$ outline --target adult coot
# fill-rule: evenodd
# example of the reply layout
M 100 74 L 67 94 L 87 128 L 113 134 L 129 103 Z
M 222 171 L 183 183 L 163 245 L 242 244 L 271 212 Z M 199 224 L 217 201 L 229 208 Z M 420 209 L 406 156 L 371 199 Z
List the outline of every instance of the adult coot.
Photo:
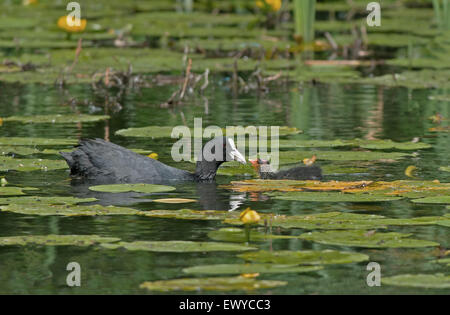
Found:
M 277 172 L 274 172 L 271 170 L 269 162 L 266 160 L 262 160 L 258 158 L 259 159 L 250 161 L 257 171 L 261 179 L 279 179 L 302 180 L 320 180 L 322 177 L 322 171 L 320 167 L 316 165 L 308 166 L 299 166 L 288 169 L 281 170 Z
M 224 162 L 234 160 L 238 161 L 244 164 L 246 163 L 244 156 L 237 150 L 233 140 L 226 137 L 217 137 L 207 142 L 204 146 L 197 161 L 195 174 L 190 172 L 169 166 L 161 162 L 136 153 L 118 145 L 99 139 L 92 139 L 82 140 L 75 151 L 68 153 L 60 153 L 67 162 L 70 168 L 72 175 L 90 180 L 105 182 L 124 182 L 128 183 L 149 182 L 159 182 L 176 180 L 187 181 L 210 181 L 214 180 L 218 167 Z

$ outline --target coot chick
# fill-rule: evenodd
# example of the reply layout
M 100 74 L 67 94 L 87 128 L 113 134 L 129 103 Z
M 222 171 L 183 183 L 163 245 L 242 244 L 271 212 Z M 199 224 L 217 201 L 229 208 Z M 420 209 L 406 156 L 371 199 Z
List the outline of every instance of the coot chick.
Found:
M 265 160 L 258 159 L 256 160 L 252 160 L 251 163 L 256 169 L 261 179 L 274 179 L 305 180 L 318 180 L 322 179 L 322 171 L 320 167 L 316 165 L 306 166 L 299 166 L 288 169 L 284 169 L 277 172 L 272 171 L 270 167 L 269 161 Z
M 176 180 L 185 181 L 210 181 L 214 180 L 218 167 L 223 163 L 227 161 L 235 160 L 245 164 L 246 162 L 244 156 L 237 150 L 233 140 L 226 137 L 217 137 L 207 142 L 200 153 L 196 165 L 196 170 L 194 174 L 190 172 L 169 166 L 159 161 L 136 153 L 118 145 L 99 139 L 92 139 L 82 140 L 75 151 L 67 153 L 62 152 L 60 153 L 66 161 L 69 166 L 71 171 L 71 175 L 85 179 L 101 182 L 131 183 L 146 182 L 160 182 Z M 216 149 L 219 151 L 215 154 Z

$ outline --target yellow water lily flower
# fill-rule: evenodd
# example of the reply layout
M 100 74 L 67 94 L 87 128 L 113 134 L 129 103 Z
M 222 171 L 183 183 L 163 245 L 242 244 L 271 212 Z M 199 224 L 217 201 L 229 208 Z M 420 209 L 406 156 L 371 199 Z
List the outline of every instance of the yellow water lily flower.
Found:
M 279 11 L 281 7 L 282 1 L 283 0 L 258 0 L 257 2 L 256 0 L 256 5 L 260 8 L 265 8 L 269 7 L 272 11 Z
M 408 166 L 405 170 L 405 175 L 409 177 L 414 177 L 414 173 L 417 171 L 417 167 L 412 165 Z
M 149 154 L 148 157 L 153 159 L 158 160 L 158 154 L 154 152 L 153 152 Z
M 246 208 L 240 215 L 240 220 L 245 224 L 253 224 L 259 222 L 259 221 L 261 218 L 259 214 L 255 211 L 250 209 L 251 208 Z
M 37 4 L 38 2 L 38 0 L 23 0 L 23 5 L 26 6 L 34 4 Z
M 78 26 L 75 25 L 71 26 L 67 23 L 67 16 L 63 16 L 59 18 L 57 24 L 59 28 L 64 30 L 67 32 L 71 33 L 80 32 L 84 31 L 86 27 L 87 21 L 86 19 L 80 19 L 80 25 Z

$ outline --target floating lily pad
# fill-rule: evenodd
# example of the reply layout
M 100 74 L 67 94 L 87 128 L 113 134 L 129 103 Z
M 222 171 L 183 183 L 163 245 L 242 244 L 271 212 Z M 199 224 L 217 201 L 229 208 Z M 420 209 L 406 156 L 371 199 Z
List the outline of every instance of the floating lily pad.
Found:
M 14 170 L 23 172 L 40 170 L 44 171 L 48 171 L 60 169 L 64 169 L 68 168 L 66 161 L 60 160 L 38 159 L 21 159 L 15 158 L 8 156 L 2 156 L 0 159 L 0 171 L 9 171 Z
M 289 265 L 314 265 L 335 264 L 354 263 L 368 260 L 369 256 L 359 253 L 332 250 L 314 251 L 309 250 L 301 251 L 290 251 L 286 250 L 278 251 L 268 251 L 263 250 L 255 252 L 251 252 L 238 255 L 247 261 L 262 263 L 286 264 Z
M 242 274 L 259 273 L 297 273 L 310 272 L 320 270 L 324 267 L 316 266 L 313 267 L 309 266 L 308 267 L 302 266 L 290 265 L 280 264 L 282 265 L 274 264 L 216 264 L 214 265 L 203 265 L 191 267 L 183 269 L 183 272 L 190 274 L 220 275 Z
M 131 208 L 110 206 L 92 205 L 65 205 L 43 204 L 12 204 L 0 207 L 1 211 L 5 211 L 29 215 L 54 216 L 88 216 L 111 215 L 135 215 L 140 213 L 140 211 Z
M 49 204 L 50 205 L 75 204 L 85 202 L 92 202 L 98 200 L 95 198 L 87 198 L 65 197 L 59 197 L 37 196 L 22 196 L 20 197 L 10 197 L 0 198 L 0 204 L 5 204 L 22 205 L 26 204 L 35 205 Z
M 0 237 L 0 246 L 15 245 L 34 245 L 57 246 L 69 245 L 78 246 L 88 246 L 96 244 L 105 243 L 109 243 L 116 242 L 120 240 L 119 238 L 111 237 L 103 237 L 95 235 L 25 235 L 27 236 L 22 236 Z
M 280 151 L 279 154 L 279 158 L 280 164 L 294 164 L 298 163 L 304 159 L 309 158 L 315 153 L 317 160 L 344 161 L 365 161 L 388 160 L 397 160 L 411 155 L 407 153 L 397 152 L 381 152 L 359 151 Z M 271 160 L 271 154 L 261 153 L 259 155 L 262 159 Z
M 46 115 L 24 116 L 12 116 L 3 118 L 3 122 L 10 122 L 33 123 L 68 123 L 89 122 L 94 122 L 111 118 L 107 115 L 88 115 L 84 114 L 74 115 L 65 115 L 57 114 L 55 115 Z
M 221 228 L 221 229 L 209 232 L 208 235 L 211 239 L 220 241 L 233 242 L 243 243 L 247 242 L 247 238 L 246 234 L 244 230 L 239 228 Z M 250 232 L 250 236 L 249 238 L 250 242 L 259 241 L 264 241 L 270 239 L 294 239 L 299 237 L 287 235 L 282 235 L 266 234 L 252 229 Z
M 224 211 L 212 210 L 199 210 L 181 209 L 179 210 L 161 210 L 143 211 L 141 214 L 145 216 L 153 217 L 166 218 L 182 219 L 191 220 L 223 220 L 227 218 L 239 218 L 239 213 L 235 212 Z
M 450 227 L 450 220 L 445 220 L 441 221 L 440 221 L 437 223 L 435 223 L 441 226 Z
M 450 276 L 438 273 L 439 274 L 406 274 L 389 277 L 382 277 L 382 284 L 398 286 L 410 287 L 423 288 L 438 288 L 436 289 L 450 288 Z
M 446 217 L 433 216 L 402 219 L 387 218 L 379 215 L 347 213 L 341 212 L 329 212 L 306 215 L 294 215 L 290 216 L 280 215 L 260 214 L 262 219 L 260 225 L 266 224 L 266 221 L 272 226 L 284 228 L 297 228 L 315 230 L 315 229 L 342 230 L 347 230 L 378 229 L 385 228 L 390 225 L 400 226 L 421 225 L 430 225 L 437 224 L 446 220 Z M 226 223 L 239 225 L 243 223 L 237 218 L 227 218 L 224 222 Z
M 40 153 L 40 151 L 39 150 L 35 148 L 31 148 L 26 146 L 1 146 L 0 149 L 0 154 L 3 155 L 11 154 L 12 153 L 20 155 L 30 155 Z
M 443 258 L 433 261 L 440 264 L 445 264 L 445 265 L 450 267 L 450 258 Z
M 166 126 L 148 126 L 146 127 L 134 128 L 122 129 L 117 131 L 116 135 L 131 137 L 138 137 L 161 138 L 170 138 L 174 127 Z M 248 127 L 241 127 L 229 126 L 226 128 L 221 129 L 224 135 L 240 135 L 245 134 L 245 131 L 250 131 L 253 129 L 245 129 Z M 293 134 L 297 134 L 301 132 L 299 129 L 291 127 L 281 126 L 279 128 L 279 135 L 281 136 Z M 258 136 L 258 129 L 256 126 L 256 133 L 252 132 L 250 133 Z M 194 136 L 194 130 L 190 127 L 190 134 Z M 267 136 L 271 136 L 269 127 Z
M 324 244 L 356 247 L 379 248 L 414 248 L 439 246 L 439 243 L 425 240 L 412 239 L 408 238 L 411 234 L 392 232 L 370 232 L 363 230 L 351 230 L 345 231 L 331 231 L 311 232 L 300 235 L 301 239 L 307 240 Z
M 448 196 L 441 196 L 429 197 L 417 199 L 410 200 L 413 202 L 416 203 L 437 204 L 450 204 L 450 195 L 446 195 Z
M 447 172 L 450 172 L 450 166 L 443 166 L 439 168 L 439 170 Z
M 43 146 L 60 145 L 76 145 L 78 142 L 78 140 L 72 139 L 59 139 L 43 138 L 21 137 L 0 137 L 0 145 L 5 146 L 35 146 L 39 145 Z
M 104 247 L 110 249 L 124 248 L 128 250 L 148 251 L 155 252 L 203 252 L 226 251 L 242 251 L 253 250 L 257 248 L 236 244 L 217 242 L 204 242 L 182 241 L 136 241 L 134 242 L 121 242 L 114 244 L 104 244 Z
M 351 147 L 359 147 L 369 149 L 390 149 L 409 150 L 413 150 L 426 149 L 431 147 L 431 145 L 426 143 L 419 142 L 415 143 L 411 142 L 397 142 L 390 140 L 364 140 L 360 139 L 348 140 L 290 140 L 280 139 L 279 144 L 280 148 L 284 148 L 295 147 L 299 148 L 344 147 L 348 146 Z
M 150 193 L 168 192 L 176 189 L 175 187 L 163 185 L 151 184 L 139 183 L 141 184 L 123 184 L 101 185 L 93 186 L 89 187 L 90 190 L 100 192 L 120 193 L 127 192 Z
M 38 190 L 37 188 L 31 187 L 11 187 L 7 186 L 9 187 L 0 187 L 0 196 L 9 196 L 20 195 L 24 195 L 26 194 L 22 191 L 25 190 Z M 0 205 L 3 199 L 4 198 L 0 198 Z
M 175 204 L 182 203 L 189 203 L 198 201 L 194 199 L 178 198 L 165 198 L 161 199 L 155 199 L 151 201 L 161 203 Z
M 403 198 L 397 197 L 388 196 L 381 194 L 356 194 L 336 192 L 287 192 L 285 193 L 268 193 L 272 198 L 282 200 L 302 201 L 319 202 L 378 202 L 393 201 L 398 200 Z
M 257 192 L 276 191 L 287 192 L 310 191 L 336 191 L 359 194 L 363 193 L 372 194 L 383 194 L 387 196 L 403 196 L 413 198 L 416 194 L 420 197 L 430 195 L 441 195 L 450 192 L 450 183 L 442 183 L 435 181 L 427 181 L 401 180 L 389 182 L 383 181 L 327 181 L 329 182 L 317 181 L 279 180 L 272 180 L 250 179 L 252 180 L 232 181 L 230 185 L 226 185 L 220 186 L 240 192 Z
M 294 180 L 273 180 L 251 179 L 252 180 L 232 181 L 230 185 L 225 185 L 221 187 L 232 189 L 233 191 L 246 192 L 254 192 L 277 191 L 287 192 L 294 191 L 343 191 L 366 187 L 374 182 L 371 181 L 351 181 L 347 182 L 343 181 L 332 181 L 326 182 L 307 180 L 308 181 Z
M 259 280 L 252 278 L 239 277 L 221 277 L 199 278 L 187 278 L 159 281 L 145 282 L 140 285 L 140 288 L 152 291 L 161 291 L 165 292 L 172 291 L 217 291 L 221 292 L 226 291 L 251 291 L 259 289 L 264 289 L 273 288 L 286 285 L 288 282 L 269 280 Z

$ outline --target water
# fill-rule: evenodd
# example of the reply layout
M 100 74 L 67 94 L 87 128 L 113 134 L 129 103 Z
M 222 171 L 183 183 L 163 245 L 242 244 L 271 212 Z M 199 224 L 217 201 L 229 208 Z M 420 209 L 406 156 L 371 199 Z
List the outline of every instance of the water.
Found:
M 444 133 L 432 133 L 427 130 L 433 125 L 427 118 L 437 112 L 450 118 L 450 103 L 428 100 L 429 96 L 445 92 L 437 90 L 414 90 L 358 85 L 306 85 L 284 84 L 272 86 L 269 93 L 250 92 L 245 94 L 234 95 L 221 78 L 217 78 L 218 84 L 211 84 L 205 96 L 192 96 L 185 104 L 171 108 L 161 108 L 160 104 L 166 101 L 176 87 L 166 86 L 127 91 L 117 100 L 120 105 L 107 109 L 112 118 L 106 122 L 75 124 L 27 124 L 5 123 L 0 129 L 0 136 L 44 137 L 53 138 L 100 138 L 109 137 L 112 142 L 131 148 L 151 149 L 158 153 L 161 161 L 185 169 L 193 170 L 194 165 L 187 163 L 174 163 L 170 158 L 170 144 L 167 139 L 139 139 L 116 136 L 114 132 L 123 128 L 156 125 L 192 125 L 195 117 L 203 117 L 203 125 L 288 125 L 302 129 L 304 133 L 295 137 L 303 139 L 334 139 L 373 138 L 409 141 L 416 136 L 434 146 L 428 150 L 422 150 L 418 156 L 393 163 L 358 163 L 368 167 L 368 173 L 326 176 L 325 180 L 388 180 L 405 179 L 404 170 L 409 164 L 419 167 L 418 179 L 450 181 L 449 173 L 438 171 L 438 167 L 450 165 L 449 135 Z M 181 270 L 186 267 L 200 265 L 244 262 L 233 253 L 159 253 L 64 246 L 6 246 L 0 248 L 0 293 L 56 294 L 109 293 L 117 294 L 148 293 L 138 288 L 142 282 L 187 277 Z M 279 214 L 308 214 L 333 211 L 379 214 L 397 218 L 439 215 L 446 213 L 444 205 L 418 205 L 405 200 L 372 204 L 296 202 L 258 199 L 250 195 L 232 192 L 218 186 L 236 178 L 219 176 L 216 184 L 199 185 L 194 183 L 179 184 L 171 197 L 199 199 L 196 203 L 176 205 L 154 203 L 150 201 L 112 196 L 108 194 L 98 195 L 102 204 L 127 205 L 142 210 L 190 208 L 227 210 L 238 204 L 238 212 L 248 207 L 261 212 L 271 212 Z M 118 237 L 125 241 L 144 240 L 179 240 L 210 241 L 206 233 L 227 225 L 217 221 L 197 221 L 149 218 L 133 216 L 67 217 L 41 217 L 2 212 L 0 216 L 0 236 L 60 234 L 93 234 Z M 75 85 L 62 89 L 52 86 L 30 85 L 15 85 L 0 83 L 0 116 L 69 113 L 105 114 L 105 97 L 92 90 L 91 85 Z M 390 286 L 370 287 L 366 286 L 367 262 L 341 265 L 328 265 L 321 271 L 302 274 L 261 275 L 260 278 L 289 281 L 287 286 L 256 292 L 274 294 L 449 293 L 448 290 L 428 290 Z M 430 273 L 445 272 L 445 266 L 431 262 L 436 258 L 432 249 L 363 249 L 325 245 L 299 240 L 274 240 L 256 244 L 262 249 L 286 250 L 331 249 L 358 251 L 370 255 L 370 260 L 382 264 L 382 276 L 410 273 Z M 68 170 L 46 172 L 11 172 L 4 174 L 11 185 L 39 187 L 39 195 L 83 197 L 91 193 L 71 182 Z M 434 225 L 414 227 L 389 227 L 389 231 L 411 232 L 417 238 L 439 242 L 442 247 L 449 247 L 448 228 Z M 69 288 L 66 284 L 66 265 L 72 261 L 80 262 L 82 274 L 81 287 Z M 284 234 L 299 235 L 305 230 L 280 230 Z M 331 163 L 318 161 L 321 166 Z

